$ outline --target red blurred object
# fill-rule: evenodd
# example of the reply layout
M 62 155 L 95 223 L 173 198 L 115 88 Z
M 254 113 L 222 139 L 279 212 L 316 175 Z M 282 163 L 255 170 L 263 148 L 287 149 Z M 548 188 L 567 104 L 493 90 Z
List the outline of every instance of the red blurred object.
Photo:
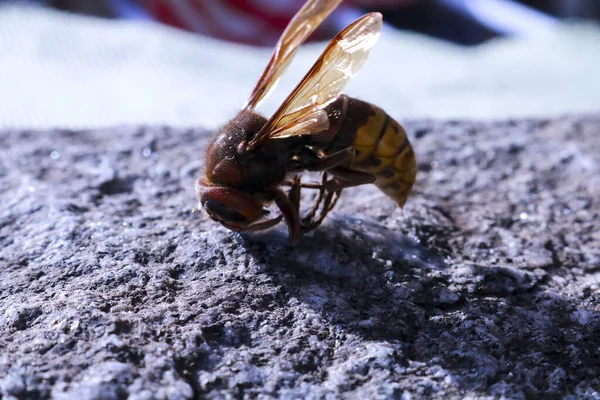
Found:
M 167 0 L 139 0 L 141 4 L 155 20 L 172 26 L 225 40 L 256 45 L 271 45 L 275 43 L 290 20 L 305 2 L 305 0 L 181 0 L 177 1 Z M 395 7 L 410 3 L 416 0 L 355 0 L 343 2 L 337 12 L 353 6 L 376 7 Z M 329 37 L 340 24 L 335 24 L 336 13 L 325 22 L 311 39 L 315 40 Z

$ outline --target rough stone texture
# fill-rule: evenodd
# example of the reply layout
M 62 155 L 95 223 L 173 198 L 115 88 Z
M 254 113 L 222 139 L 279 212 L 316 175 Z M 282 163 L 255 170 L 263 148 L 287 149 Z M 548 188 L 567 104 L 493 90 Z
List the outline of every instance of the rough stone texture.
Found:
M 600 115 L 591 115 L 550 120 L 496 122 L 406 121 L 419 161 L 419 177 L 415 192 L 402 213 L 372 185 L 347 191 L 335 213 L 297 248 L 289 248 L 284 227 L 256 236 L 236 235 L 194 212 L 193 180 L 201 173 L 204 146 L 212 134 L 203 131 L 154 128 L 122 128 L 86 131 L 0 132 L 0 398 L 111 399 L 258 398 L 465 398 L 600 398 L 600 140 Z

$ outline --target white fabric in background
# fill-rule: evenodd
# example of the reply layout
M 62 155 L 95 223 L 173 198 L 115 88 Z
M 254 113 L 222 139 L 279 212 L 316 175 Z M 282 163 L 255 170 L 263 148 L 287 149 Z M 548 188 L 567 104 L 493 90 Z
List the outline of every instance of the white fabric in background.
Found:
M 150 23 L 104 20 L 60 13 L 42 8 L 0 5 L 0 128 L 35 128 L 58 127 L 82 128 L 120 124 L 170 124 L 180 126 L 218 126 L 234 115 L 246 98 L 266 63 L 271 51 L 221 42 Z M 380 105 L 398 119 L 410 117 L 465 118 L 504 118 L 551 115 L 600 110 L 600 30 L 596 25 L 562 26 L 552 36 L 523 40 L 498 40 L 476 48 L 459 47 L 422 36 L 389 29 L 385 31 L 362 71 L 349 86 L 346 93 Z M 274 94 L 261 108 L 266 114 L 271 113 L 312 64 L 325 45 L 320 43 L 307 45 L 299 54 Z

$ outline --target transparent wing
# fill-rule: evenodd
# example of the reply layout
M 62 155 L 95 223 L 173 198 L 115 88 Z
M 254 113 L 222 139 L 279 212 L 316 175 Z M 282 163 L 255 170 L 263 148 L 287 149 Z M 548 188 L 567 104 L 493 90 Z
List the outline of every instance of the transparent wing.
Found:
M 279 79 L 287 68 L 300 46 L 333 10 L 340 4 L 342 0 L 308 0 L 302 8 L 295 15 L 286 28 L 276 45 L 274 51 L 268 64 L 252 92 L 249 98 L 243 106 L 243 109 L 254 109 L 268 94 L 276 85 Z
M 356 75 L 368 56 L 369 52 L 379 37 L 382 24 L 381 13 L 370 13 L 357 20 L 336 35 L 307 74 L 287 98 L 252 141 L 247 145 L 251 149 L 263 140 L 284 138 L 292 136 L 316 133 L 328 128 L 329 122 L 325 107 L 338 97 L 352 77 Z

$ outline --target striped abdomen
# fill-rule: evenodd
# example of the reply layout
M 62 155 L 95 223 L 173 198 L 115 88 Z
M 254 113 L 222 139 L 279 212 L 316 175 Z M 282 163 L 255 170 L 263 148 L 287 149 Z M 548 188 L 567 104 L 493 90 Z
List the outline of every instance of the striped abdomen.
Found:
M 370 172 L 376 175 L 377 179 L 374 183 L 377 187 L 401 206 L 405 203 L 415 180 L 417 167 L 414 153 L 405 131 L 402 126 L 381 109 L 371 104 L 345 96 L 341 96 L 330 106 L 336 121 L 332 122 L 337 132 L 328 148 L 327 152 L 339 150 L 345 147 L 351 146 L 356 150 L 356 155 L 350 166 L 353 169 Z

